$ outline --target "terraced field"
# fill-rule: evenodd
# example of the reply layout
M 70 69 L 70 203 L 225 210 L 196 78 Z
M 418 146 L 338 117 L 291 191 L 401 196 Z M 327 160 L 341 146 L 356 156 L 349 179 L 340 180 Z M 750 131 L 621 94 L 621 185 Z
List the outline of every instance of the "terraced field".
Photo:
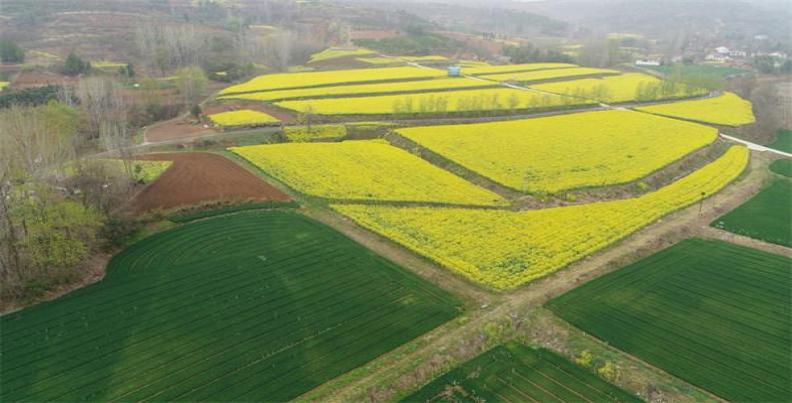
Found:
M 755 119 L 751 103 L 730 92 L 726 92 L 718 96 L 699 100 L 684 101 L 636 108 L 638 110 L 664 116 L 735 127 L 754 123 Z
M 291 142 L 307 142 L 321 140 L 337 140 L 347 136 L 347 129 L 345 125 L 325 124 L 327 125 L 297 126 L 287 126 L 283 128 L 284 135 Z
M 517 343 L 509 343 L 494 348 L 459 366 L 425 386 L 415 393 L 403 400 L 407 402 L 430 402 L 441 401 L 458 402 L 477 401 L 529 401 L 536 402 L 565 401 L 610 402 L 640 402 L 641 400 L 548 350 L 530 348 Z
M 730 401 L 788 401 L 792 391 L 792 310 L 789 302 L 792 297 L 792 259 L 715 240 L 690 239 L 617 271 L 589 282 L 549 302 L 548 307 L 570 323 L 614 346 L 640 358 L 676 376 Z
M 276 106 L 300 112 L 312 111 L 314 113 L 324 115 L 380 115 L 403 114 L 411 115 L 440 114 L 455 112 L 497 111 L 549 109 L 575 105 L 584 105 L 593 104 L 593 101 L 549 94 L 544 94 L 507 88 L 427 92 L 425 93 L 320 99 L 276 102 Z
M 482 77 L 490 80 L 503 81 L 515 81 L 523 83 L 545 80 L 561 78 L 584 76 L 607 75 L 617 75 L 621 73 L 617 70 L 580 67 L 578 68 L 566 68 L 510 73 L 490 74 Z
M 436 78 L 448 75 L 446 71 L 405 66 L 405 67 L 357 69 L 310 72 L 269 74 L 258 76 L 244 83 L 228 87 L 221 91 L 219 95 L 226 95 L 239 93 L 291 89 L 370 82 L 379 82 Z
M 510 73 L 552 69 L 571 68 L 578 67 L 577 65 L 566 63 L 530 63 L 520 64 L 494 65 L 480 65 L 472 64 L 467 68 L 463 62 L 463 74 L 482 76 L 491 74 Z
M 208 118 L 214 123 L 219 126 L 226 127 L 233 127 L 254 126 L 278 123 L 278 119 L 266 113 L 258 111 L 243 109 L 245 110 L 240 110 L 224 112 L 208 115 Z
M 435 91 L 491 87 L 496 86 L 496 83 L 489 83 L 478 80 L 466 78 L 440 78 L 428 80 L 402 81 L 396 82 L 372 84 L 332 86 L 326 87 L 310 88 L 276 91 L 269 91 L 240 94 L 225 96 L 219 99 L 237 99 L 261 101 L 276 101 L 300 99 L 309 99 L 357 95 L 419 92 L 423 91 L 428 92 Z
M 418 127 L 398 130 L 400 134 L 438 154 L 484 176 L 509 187 L 525 192 L 552 193 L 577 188 L 612 185 L 629 182 L 643 177 L 699 148 L 713 142 L 717 137 L 717 130 L 704 126 L 625 110 L 609 110 L 531 119 L 475 124 Z
M 792 248 L 792 184 L 789 180 L 779 179 L 771 184 L 745 203 L 721 217 L 712 222 L 712 226 L 738 234 Z
M 506 201 L 496 194 L 472 184 L 405 151 L 381 141 L 361 141 L 329 143 L 281 144 L 238 147 L 229 149 L 246 159 L 267 173 L 296 190 L 309 195 L 340 200 L 363 200 L 425 202 L 481 205 L 504 205 Z
M 371 50 L 363 48 L 348 49 L 344 48 L 329 48 L 310 56 L 308 63 L 314 63 L 334 59 L 373 55 L 376 53 Z
M 428 63 L 433 62 L 445 62 L 450 60 L 446 57 L 441 55 L 429 55 L 425 56 L 404 56 L 399 58 L 406 61 L 415 62 L 424 62 Z
M 372 65 L 378 66 L 397 65 L 404 65 L 405 63 L 404 61 L 397 58 L 387 57 L 361 57 L 354 60 Z
M 748 151 L 745 147 L 734 146 L 718 159 L 695 172 L 663 188 L 636 198 L 535 210 L 515 211 L 460 208 L 406 207 L 350 204 L 331 206 L 364 227 L 391 239 L 471 280 L 495 289 L 511 289 L 554 272 L 570 264 L 614 243 L 671 212 L 694 203 L 720 190 L 740 174 L 748 163 Z
M 673 85 L 669 82 L 660 80 L 654 77 L 638 73 L 628 73 L 623 75 L 599 78 L 582 79 L 531 85 L 531 88 L 558 94 L 594 99 L 603 102 L 617 103 L 635 101 L 645 101 L 680 98 L 706 94 L 706 90 L 679 84 Z
M 112 259 L 106 279 L 60 298 L 0 318 L 4 338 L 0 348 L 0 401 L 133 401 L 147 400 L 170 401 L 287 401 L 390 350 L 456 316 L 459 303 L 447 293 L 374 254 L 332 230 L 293 212 L 245 212 L 198 222 L 146 238 Z

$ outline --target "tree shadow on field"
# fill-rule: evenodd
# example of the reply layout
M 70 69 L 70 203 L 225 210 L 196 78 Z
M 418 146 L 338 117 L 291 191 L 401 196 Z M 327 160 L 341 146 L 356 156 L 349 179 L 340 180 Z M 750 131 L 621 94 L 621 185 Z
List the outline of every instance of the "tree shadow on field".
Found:
M 287 401 L 402 344 L 455 315 L 456 309 L 441 292 L 328 228 L 292 212 L 250 212 L 224 216 L 193 223 L 149 237 L 114 257 L 105 280 L 57 300 L 1 318 L 3 326 L 1 400 L 266 400 Z
M 3 317 L 2 368 L 0 375 L 0 401 L 21 400 L 104 400 L 108 395 L 108 382 L 121 374 L 115 374 L 113 370 L 124 358 L 123 346 L 135 342 L 132 338 L 148 316 L 150 297 L 145 293 L 131 300 L 127 295 L 131 291 L 142 291 L 155 286 L 159 276 L 154 275 L 157 271 L 150 272 L 143 276 L 118 276 L 117 256 L 109 263 L 107 277 L 100 282 L 93 284 L 62 297 Z M 129 284 L 123 288 L 121 283 Z

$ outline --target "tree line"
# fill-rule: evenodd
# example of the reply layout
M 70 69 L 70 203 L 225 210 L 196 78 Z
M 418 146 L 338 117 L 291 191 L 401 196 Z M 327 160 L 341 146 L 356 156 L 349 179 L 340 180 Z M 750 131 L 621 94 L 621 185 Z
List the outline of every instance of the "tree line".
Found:
M 57 88 L 53 97 L 44 103 L 14 103 L 0 110 L 0 301 L 5 302 L 34 297 L 49 289 L 80 277 L 80 266 L 90 254 L 103 247 L 118 244 L 117 240 L 129 232 L 128 224 L 118 218 L 118 207 L 123 205 L 135 183 L 130 162 L 134 125 L 129 118 L 130 107 L 124 95 L 122 85 L 110 77 L 86 77 L 73 86 L 47 87 L 48 94 Z M 98 150 L 110 150 L 122 160 L 113 163 L 92 157 Z

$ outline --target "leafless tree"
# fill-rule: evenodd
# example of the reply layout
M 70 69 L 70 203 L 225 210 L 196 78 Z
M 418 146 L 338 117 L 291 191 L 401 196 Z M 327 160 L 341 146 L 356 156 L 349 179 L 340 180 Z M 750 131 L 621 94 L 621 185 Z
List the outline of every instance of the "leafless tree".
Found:
M 289 31 L 285 31 L 277 35 L 272 36 L 268 41 L 268 55 L 270 56 L 269 63 L 270 65 L 278 70 L 282 71 L 287 69 L 291 61 L 292 43 L 294 39 L 293 34 Z
M 126 162 L 131 155 L 132 140 L 127 116 L 128 106 L 124 98 L 120 84 L 112 79 L 105 77 L 90 77 L 79 82 L 76 88 L 76 95 L 79 100 L 79 104 L 88 121 L 90 130 L 99 140 L 101 145 L 108 151 L 113 151 Z M 125 163 L 128 174 L 132 174 L 129 164 Z
M 144 62 L 145 66 L 151 69 L 157 68 L 163 72 L 168 68 L 194 65 L 199 61 L 202 50 L 206 48 L 206 37 L 192 25 L 164 25 L 153 22 L 137 28 L 135 35 L 135 40 L 140 56 Z

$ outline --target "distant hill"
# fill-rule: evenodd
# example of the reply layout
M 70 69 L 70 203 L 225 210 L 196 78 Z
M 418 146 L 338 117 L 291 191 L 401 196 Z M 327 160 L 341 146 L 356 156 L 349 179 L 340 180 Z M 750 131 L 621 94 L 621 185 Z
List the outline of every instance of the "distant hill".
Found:
M 474 1 L 455 1 L 451 2 L 435 1 L 430 2 L 422 1 L 408 1 L 410 5 L 405 5 L 405 1 L 381 0 L 358 0 L 347 2 L 357 4 L 363 4 L 367 7 L 394 10 L 404 10 L 447 28 L 467 32 L 485 32 L 499 34 L 521 36 L 564 36 L 570 28 L 569 24 L 558 19 L 527 11 L 517 11 L 509 8 L 510 2 L 494 1 L 490 2 Z
M 695 29 L 716 34 L 727 32 L 729 36 L 753 37 L 755 35 L 767 35 L 779 41 L 789 41 L 789 22 L 792 18 L 792 10 L 788 2 L 772 0 L 766 1 L 722 0 L 553 0 L 551 1 L 519 2 L 511 2 L 508 7 L 541 14 L 553 18 L 576 23 L 591 29 L 613 32 L 633 32 L 651 36 L 662 36 L 678 29 Z

